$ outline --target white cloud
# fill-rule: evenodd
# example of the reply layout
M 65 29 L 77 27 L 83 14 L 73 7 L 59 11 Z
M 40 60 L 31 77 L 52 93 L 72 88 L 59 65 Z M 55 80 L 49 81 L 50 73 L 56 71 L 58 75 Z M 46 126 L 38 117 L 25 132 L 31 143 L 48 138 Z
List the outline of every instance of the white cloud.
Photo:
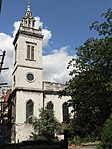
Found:
M 11 84 L 11 76 L 12 72 L 13 60 L 13 51 L 14 53 L 13 48 L 12 41 L 13 43 L 13 38 L 12 38 L 8 35 L 7 35 L 4 33 L 0 33 L 0 48 L 2 51 L 6 51 L 6 55 L 4 59 L 4 62 L 3 67 L 6 67 L 4 68 L 8 67 L 10 69 L 6 70 L 3 70 L 0 76 L 0 80 L 1 84 L 3 82 L 9 83 L 10 86 Z M 0 54 L 2 54 L 1 52 Z
M 35 27 L 38 28 L 40 27 L 43 28 L 43 22 L 41 22 L 40 17 L 35 17 L 36 22 L 35 23 Z
M 50 38 L 51 40 L 52 35 L 51 31 L 50 31 L 46 29 L 42 29 L 42 34 L 44 35 L 43 42 L 43 48 L 44 48 L 48 45 Z
M 20 25 L 20 21 L 14 22 L 14 26 L 13 24 L 14 27 L 13 36 L 15 36 L 18 30 Z
M 58 50 L 54 50 L 52 54 L 44 56 L 43 57 L 43 63 L 44 73 L 43 71 L 44 80 L 56 82 L 60 83 L 64 83 L 70 79 L 69 72 L 70 70 L 67 69 L 68 63 L 73 57 L 74 56 L 69 56 L 67 52 L 67 48 L 69 47 L 64 47 Z

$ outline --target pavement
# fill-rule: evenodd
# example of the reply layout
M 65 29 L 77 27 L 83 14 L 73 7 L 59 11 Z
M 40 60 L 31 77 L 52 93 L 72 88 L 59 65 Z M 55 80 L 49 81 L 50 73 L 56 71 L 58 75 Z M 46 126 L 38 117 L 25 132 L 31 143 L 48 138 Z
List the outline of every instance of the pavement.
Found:
M 72 145 L 67 148 L 69 149 L 96 149 L 97 147 L 97 145 L 96 144 L 92 144 L 90 145 L 86 145 L 78 146 Z
M 68 147 L 68 149 L 96 149 L 96 146 L 76 146 L 74 147 Z

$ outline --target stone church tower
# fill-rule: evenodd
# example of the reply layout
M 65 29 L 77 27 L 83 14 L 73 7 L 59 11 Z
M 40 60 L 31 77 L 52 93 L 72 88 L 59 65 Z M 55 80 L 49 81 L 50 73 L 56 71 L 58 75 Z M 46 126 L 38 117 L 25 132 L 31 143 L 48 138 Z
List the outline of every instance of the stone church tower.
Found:
M 38 118 L 39 114 L 39 109 L 43 107 L 51 108 L 55 111 L 55 115 L 59 122 L 66 122 L 68 119 L 68 117 L 70 110 L 67 105 L 67 102 L 69 98 L 65 96 L 60 99 L 59 96 L 59 91 L 65 88 L 63 87 L 66 87 L 62 84 L 51 82 L 44 82 L 42 78 L 43 69 L 42 66 L 42 45 L 43 37 L 41 28 L 36 29 L 35 26 L 35 20 L 32 14 L 30 7 L 30 3 L 29 2 L 28 7 L 26 13 L 22 20 L 18 31 L 13 42 L 15 55 L 14 58 L 14 67 L 12 77 L 13 81 L 12 88 L 12 92 L 9 99 L 9 113 L 10 117 L 9 119 L 11 126 L 10 137 L 11 135 L 11 142 L 20 142 L 24 140 L 28 140 L 30 135 L 33 130 L 32 125 L 33 118 L 36 117 Z
M 38 117 L 39 113 L 38 109 L 42 107 L 43 107 L 43 102 L 42 81 L 42 69 L 43 71 L 42 64 L 42 43 L 43 37 L 42 33 L 41 28 L 37 29 L 35 29 L 35 20 L 30 9 L 30 4 L 28 4 L 28 7 L 24 17 L 23 18 L 21 22 L 20 26 L 13 43 L 14 44 L 15 54 L 14 66 L 13 75 L 13 90 L 15 90 L 16 106 L 16 115 L 15 119 L 16 127 L 16 143 L 18 139 L 19 141 L 28 139 L 27 136 L 29 137 L 28 132 L 32 133 L 29 131 L 30 123 L 26 123 L 28 122 L 32 122 L 33 117 L 36 116 Z M 26 113 L 25 109 L 26 110 L 28 111 Z M 24 129 L 25 130 L 27 131 L 25 133 Z M 26 104 L 26 108 L 24 107 Z M 23 135 L 24 132 L 24 137 Z

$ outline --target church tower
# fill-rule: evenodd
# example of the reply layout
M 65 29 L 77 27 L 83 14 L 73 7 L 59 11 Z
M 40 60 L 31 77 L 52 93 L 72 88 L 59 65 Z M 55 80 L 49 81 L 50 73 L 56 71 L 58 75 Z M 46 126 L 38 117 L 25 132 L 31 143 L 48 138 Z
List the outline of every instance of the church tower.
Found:
M 68 109 L 68 105 L 67 101 L 71 98 L 67 96 L 63 96 L 60 100 L 59 95 L 59 91 L 64 89 L 66 85 L 52 82 L 47 82 L 43 81 L 42 76 L 43 71 L 42 64 L 42 45 L 43 37 L 41 28 L 36 28 L 35 25 L 36 19 L 32 16 L 32 12 L 30 8 L 30 1 L 29 1 L 27 9 L 24 17 L 23 17 L 13 42 L 14 48 L 14 66 L 12 76 L 12 91 L 9 97 L 8 102 L 8 123 L 9 129 L 8 135 L 12 143 L 13 142 L 20 142 L 24 140 L 29 140 L 29 137 L 33 131 L 32 123 L 34 118 L 35 117 L 39 118 L 39 110 L 43 107 L 54 110 L 56 118 L 61 122 L 65 123 L 68 122 L 69 118 L 69 114 L 72 109 Z
M 34 117 L 39 115 L 39 110 L 43 105 L 43 100 L 42 79 L 42 70 L 43 72 L 42 63 L 42 43 L 43 37 L 41 28 L 36 29 L 35 26 L 35 19 L 32 15 L 32 13 L 30 7 L 30 1 L 29 1 L 26 13 L 22 20 L 18 31 L 13 42 L 15 53 L 14 60 L 14 67 L 12 76 L 13 80 L 13 85 L 12 85 L 14 96 L 13 100 L 15 104 L 15 106 L 13 110 L 14 111 L 12 132 L 14 132 L 11 138 L 14 142 L 25 140 L 27 140 L 32 130 L 32 121 Z

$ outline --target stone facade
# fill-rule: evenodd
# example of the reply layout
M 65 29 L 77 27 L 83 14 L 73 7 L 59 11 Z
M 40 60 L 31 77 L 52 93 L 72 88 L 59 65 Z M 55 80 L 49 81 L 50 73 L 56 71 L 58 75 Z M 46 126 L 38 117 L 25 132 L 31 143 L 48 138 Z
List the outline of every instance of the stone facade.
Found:
M 14 67 L 12 76 L 13 82 L 12 89 L 12 93 L 10 97 L 9 101 L 11 105 L 10 111 L 11 113 L 10 121 L 12 125 L 11 128 L 11 142 L 20 142 L 24 140 L 28 140 L 31 133 L 33 131 L 32 124 L 33 117 L 37 117 L 38 119 L 39 113 L 39 109 L 47 106 L 49 102 L 53 105 L 53 110 L 55 111 L 55 115 L 59 122 L 63 122 L 64 120 L 63 106 L 64 102 L 66 104 L 69 99 L 69 97 L 65 96 L 61 98 L 59 98 L 59 91 L 64 89 L 65 86 L 61 84 L 57 83 L 49 82 L 44 82 L 42 78 L 43 69 L 42 66 L 42 41 L 43 37 L 42 32 L 40 28 L 36 29 L 35 28 L 35 20 L 30 9 L 30 4 L 28 4 L 28 7 L 24 17 L 23 18 L 21 22 L 20 27 L 16 35 L 13 43 L 15 48 Z M 68 109 L 68 112 L 70 112 L 70 109 Z

